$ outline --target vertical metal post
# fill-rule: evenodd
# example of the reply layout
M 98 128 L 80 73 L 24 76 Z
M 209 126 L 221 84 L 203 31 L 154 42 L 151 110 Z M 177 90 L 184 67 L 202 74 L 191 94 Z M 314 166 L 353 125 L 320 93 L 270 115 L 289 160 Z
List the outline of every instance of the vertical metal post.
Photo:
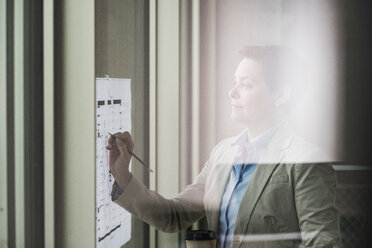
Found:
M 200 49 L 200 5 L 199 0 L 193 0 L 192 3 L 192 102 L 192 141 L 192 178 L 195 179 L 199 173 L 200 169 L 200 162 L 199 158 L 200 146 L 200 86 Z
M 7 35 L 6 31 L 7 21 L 6 23 L 7 15 L 6 8 L 7 4 L 6 0 L 0 0 L 0 247 L 7 247 L 8 239 L 8 222 L 7 203 L 8 205 L 7 196 L 7 78 L 6 47 L 7 41 L 6 37 Z
M 24 173 L 24 146 L 25 148 L 24 139 L 24 101 L 24 4 L 23 0 L 15 0 L 14 3 L 14 100 L 14 129 L 15 173 L 15 226 L 15 240 L 17 248 L 25 247 L 25 211 L 24 200 L 25 202 L 24 185 L 25 180 Z
M 54 80 L 55 106 L 54 110 L 55 118 L 54 151 L 55 171 L 55 247 L 95 247 L 95 241 L 95 116 L 95 64 L 95 52 L 94 48 L 95 41 L 94 28 L 95 0 L 89 0 L 83 1 L 65 0 L 53 2 L 55 6 L 54 18 L 55 22 L 54 29 L 55 34 L 54 63 Z
M 54 237 L 55 233 L 54 222 L 55 218 L 54 213 L 54 144 L 54 69 L 54 0 L 43 0 L 43 55 L 44 65 L 43 69 L 44 87 L 44 134 L 44 190 L 44 224 L 45 230 L 44 243 L 45 247 L 51 248 L 55 247 Z
M 149 1 L 149 54 L 149 88 L 149 123 L 149 158 L 150 164 L 157 172 L 157 120 L 157 101 L 156 103 L 157 95 L 157 30 L 157 0 L 152 0 L 154 1 Z M 150 227 L 150 248 L 156 248 L 156 231 L 154 227 Z M 156 180 L 156 173 L 150 173 L 149 182 L 149 187 L 152 191 L 157 189 Z
M 153 14 L 156 13 L 156 22 L 155 27 L 150 23 L 151 42 L 154 41 L 154 31 L 156 34 L 156 44 L 152 44 L 150 48 L 150 59 L 151 57 L 150 71 L 151 79 L 154 80 L 154 74 L 156 79 L 156 88 L 150 88 L 151 101 L 155 101 L 156 109 L 150 109 L 151 120 L 154 120 L 150 126 L 151 138 L 155 137 L 150 148 L 150 153 L 155 152 L 155 155 L 150 155 L 152 160 L 155 158 L 156 168 L 155 182 L 156 190 L 166 197 L 174 197 L 179 191 L 179 182 L 178 178 L 179 172 L 179 136 L 180 132 L 178 123 L 179 123 L 179 40 L 179 1 L 167 0 L 157 0 L 156 4 L 150 5 L 152 15 L 151 20 L 154 18 Z M 157 243 L 158 247 L 162 247 L 172 244 L 178 244 L 178 234 L 168 234 L 157 232 Z M 161 178 L 167 178 L 167 180 L 161 180 Z M 156 58 L 154 62 L 154 51 Z M 156 147 L 154 147 L 154 142 L 156 142 Z M 153 182 L 149 185 L 153 187 Z

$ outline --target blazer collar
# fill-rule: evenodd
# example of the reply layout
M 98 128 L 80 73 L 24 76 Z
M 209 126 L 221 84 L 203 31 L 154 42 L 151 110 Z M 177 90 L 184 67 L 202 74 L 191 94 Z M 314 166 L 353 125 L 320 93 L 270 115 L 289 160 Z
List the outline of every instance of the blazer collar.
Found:
M 229 144 L 226 148 L 225 156 L 221 160 L 217 162 L 211 176 L 211 182 L 208 186 L 208 191 L 206 197 L 208 200 L 207 207 L 208 211 L 207 211 L 209 222 L 210 229 L 218 233 L 218 228 L 220 207 L 222 199 L 223 194 L 229 179 L 230 174 L 233 167 L 233 161 L 240 149 L 236 146 L 232 147 Z
M 282 150 L 288 147 L 293 136 L 293 132 L 287 123 L 283 123 L 278 129 L 273 136 L 265 150 L 259 162 L 253 177 L 242 200 L 244 202 L 244 207 L 241 206 L 237 218 L 237 223 L 235 227 L 235 232 L 239 227 L 239 232 L 245 232 L 245 230 L 240 230 L 238 223 L 241 220 L 245 219 L 245 225 L 241 226 L 247 226 L 247 220 L 249 224 L 250 215 L 254 208 L 266 184 L 277 164 L 279 164 L 282 159 Z M 220 208 L 222 197 L 232 169 L 234 159 L 239 150 L 239 146 L 232 146 L 229 145 L 225 147 L 227 150 L 222 159 L 217 162 L 211 176 L 211 182 L 208 186 L 206 194 L 208 201 L 206 207 L 208 209 L 207 213 L 209 221 L 210 230 L 218 231 L 219 215 Z M 272 162 L 276 161 L 275 164 L 267 164 L 271 161 Z
M 272 139 L 265 150 L 263 155 L 259 162 L 253 177 L 247 188 L 242 200 L 237 217 L 235 228 L 235 233 L 246 233 L 250 220 L 253 211 L 268 181 L 276 167 L 283 159 L 284 155 L 283 151 L 289 146 L 294 136 L 294 133 L 288 123 L 284 123 L 277 131 L 272 138 Z M 239 240 L 234 242 L 240 242 Z

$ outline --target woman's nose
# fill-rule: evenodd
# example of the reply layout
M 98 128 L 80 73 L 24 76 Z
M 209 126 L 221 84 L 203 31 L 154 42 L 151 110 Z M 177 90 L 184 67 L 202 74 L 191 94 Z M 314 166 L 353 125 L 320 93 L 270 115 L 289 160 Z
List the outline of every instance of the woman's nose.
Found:
M 237 86 L 238 86 L 237 84 L 235 85 L 229 90 L 228 94 L 230 98 L 234 99 L 238 98 Z

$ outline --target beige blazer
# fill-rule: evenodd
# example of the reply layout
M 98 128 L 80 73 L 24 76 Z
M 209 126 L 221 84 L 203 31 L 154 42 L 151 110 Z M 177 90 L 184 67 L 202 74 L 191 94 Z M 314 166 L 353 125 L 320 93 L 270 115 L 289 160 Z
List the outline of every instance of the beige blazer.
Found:
M 288 124 L 283 124 L 276 132 L 262 155 L 251 181 L 242 200 L 237 217 L 233 241 L 233 248 L 242 247 L 298 247 L 299 243 L 306 247 L 332 247 L 339 242 L 338 215 L 335 206 L 335 193 L 334 189 L 336 182 L 334 170 L 329 164 L 322 162 L 317 148 L 294 134 Z M 163 231 L 168 232 L 176 232 L 186 228 L 199 219 L 206 215 L 208 221 L 209 229 L 218 232 L 219 212 L 221 201 L 233 164 L 237 150 L 230 145 L 234 137 L 222 141 L 216 146 L 196 180 L 175 198 L 167 200 L 155 192 L 149 190 L 137 179 L 133 176 L 127 187 L 119 198 L 115 202 L 137 217 Z M 113 191 L 117 190 L 115 185 Z

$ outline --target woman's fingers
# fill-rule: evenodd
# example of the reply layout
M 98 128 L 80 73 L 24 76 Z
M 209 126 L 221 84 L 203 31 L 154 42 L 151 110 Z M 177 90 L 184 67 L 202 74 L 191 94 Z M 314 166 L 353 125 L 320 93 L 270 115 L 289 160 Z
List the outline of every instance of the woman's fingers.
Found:
M 120 154 L 122 155 L 124 160 L 128 160 L 129 161 L 131 156 L 128 151 L 133 151 L 134 147 L 133 139 L 132 138 L 129 132 L 126 132 L 122 133 L 118 132 L 113 135 L 110 135 L 106 149 L 109 150 L 110 171 L 114 168 L 111 168 L 117 159 Z
M 128 150 L 132 152 L 134 148 L 134 143 L 132 138 L 129 132 L 125 132 L 123 133 L 115 134 L 116 140 L 117 143 L 118 141 L 119 140 L 125 144 Z
M 107 150 L 110 150 L 115 147 L 116 143 L 115 145 L 116 136 L 122 133 L 118 132 L 112 135 L 111 133 L 110 136 L 108 140 L 108 145 L 106 147 Z
M 132 138 L 129 132 L 125 132 L 121 133 L 119 132 L 112 135 L 111 133 L 108 140 L 108 144 L 105 148 L 110 151 L 110 159 L 111 161 L 116 160 L 119 153 L 123 156 L 124 159 L 128 159 L 129 160 L 131 156 L 128 151 L 132 152 L 134 148 L 134 143 Z M 114 155 L 115 159 L 114 160 L 112 155 Z
M 130 157 L 130 153 L 129 155 L 127 148 L 128 149 L 126 144 L 125 141 L 124 143 L 122 139 L 118 138 L 115 140 L 117 148 L 119 149 L 120 153 L 126 157 Z

